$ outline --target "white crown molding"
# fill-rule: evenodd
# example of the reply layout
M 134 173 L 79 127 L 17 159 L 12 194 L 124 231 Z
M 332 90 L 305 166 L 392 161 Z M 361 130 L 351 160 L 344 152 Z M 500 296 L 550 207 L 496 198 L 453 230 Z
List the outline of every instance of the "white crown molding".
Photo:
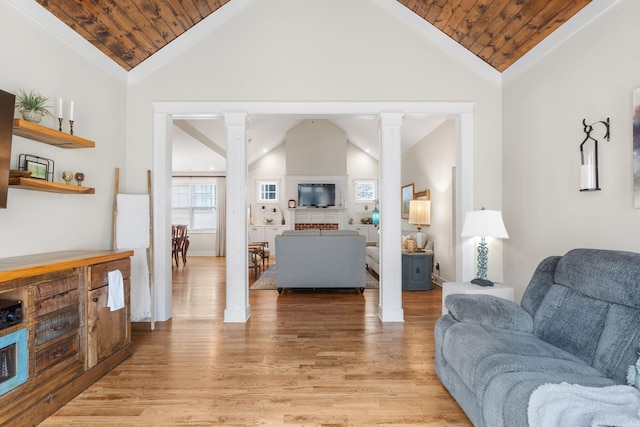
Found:
M 472 70 L 489 80 L 500 85 L 502 74 L 437 28 L 396 0 L 372 0 L 372 1 L 431 42 L 458 60 L 465 64 Z
M 95 63 L 101 68 L 119 80 L 126 83 L 127 79 L 127 71 L 116 63 L 59 19 L 43 7 L 37 1 L 31 0 L 8 0 L 11 4 L 35 22 L 61 39 L 74 49 L 90 60 Z
M 172 41 L 153 55 L 141 63 L 128 73 L 128 83 L 135 83 L 141 80 L 163 65 L 167 63 L 199 40 L 206 36 L 228 20 L 235 14 L 252 4 L 255 0 L 234 0 L 226 3 L 187 31 Z
M 558 46 L 563 43 L 584 27 L 597 18 L 620 1 L 618 0 L 593 0 L 571 18 L 514 63 L 502 73 L 502 80 L 503 84 L 507 83 L 515 78 Z

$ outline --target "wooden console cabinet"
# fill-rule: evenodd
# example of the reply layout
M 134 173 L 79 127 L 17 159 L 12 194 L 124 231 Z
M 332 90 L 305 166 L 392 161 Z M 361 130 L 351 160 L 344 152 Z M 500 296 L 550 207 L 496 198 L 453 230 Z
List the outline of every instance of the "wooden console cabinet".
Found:
M 0 259 L 0 300 L 22 300 L 22 321 L 0 330 L 0 341 L 16 335 L 28 335 L 26 346 L 16 346 L 16 360 L 25 360 L 26 366 L 19 367 L 27 373 L 27 380 L 0 395 L 0 426 L 25 426 L 36 425 L 119 364 L 133 353 L 130 337 L 130 258 L 132 251 L 66 251 Z M 125 306 L 122 310 L 111 311 L 107 306 L 108 288 L 107 273 L 119 269 L 124 278 Z M 0 372 L 0 387 L 5 379 Z

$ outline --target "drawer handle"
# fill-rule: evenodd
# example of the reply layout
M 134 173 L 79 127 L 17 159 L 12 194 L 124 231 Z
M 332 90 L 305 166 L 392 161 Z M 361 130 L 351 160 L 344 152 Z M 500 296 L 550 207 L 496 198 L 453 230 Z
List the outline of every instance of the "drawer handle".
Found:
M 95 297 L 91 300 L 94 302 L 98 302 L 99 298 L 98 300 L 98 297 Z
M 64 347 L 62 350 L 55 354 L 48 356 L 49 360 L 52 360 L 60 357 L 65 355 L 67 353 L 68 349 L 67 347 Z
M 416 268 L 416 273 L 420 273 L 421 272 L 419 267 Z

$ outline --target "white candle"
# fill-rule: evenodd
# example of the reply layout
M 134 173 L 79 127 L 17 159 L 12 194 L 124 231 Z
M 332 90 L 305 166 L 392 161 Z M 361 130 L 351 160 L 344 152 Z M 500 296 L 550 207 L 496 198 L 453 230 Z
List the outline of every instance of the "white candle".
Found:
M 592 165 L 581 165 L 581 189 L 585 190 L 594 189 L 595 187 L 595 178 Z
M 69 115 L 69 120 L 74 120 L 74 101 L 72 101 L 70 102 Z
M 59 98 L 58 103 L 58 118 L 63 118 L 63 99 L 61 98 Z
M 596 189 L 595 176 L 595 165 L 593 161 L 593 153 L 588 153 L 586 159 L 586 164 L 581 165 L 580 171 L 581 173 L 581 189 L 585 190 Z

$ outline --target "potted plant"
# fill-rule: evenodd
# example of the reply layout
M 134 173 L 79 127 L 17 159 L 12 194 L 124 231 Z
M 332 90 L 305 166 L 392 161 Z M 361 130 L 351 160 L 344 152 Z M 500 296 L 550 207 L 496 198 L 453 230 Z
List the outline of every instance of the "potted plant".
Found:
M 40 122 L 43 116 L 52 116 L 46 104 L 49 100 L 49 98 L 44 96 L 37 92 L 32 90 L 26 91 L 21 89 L 20 92 L 16 98 L 16 107 L 25 120 L 36 123 Z

